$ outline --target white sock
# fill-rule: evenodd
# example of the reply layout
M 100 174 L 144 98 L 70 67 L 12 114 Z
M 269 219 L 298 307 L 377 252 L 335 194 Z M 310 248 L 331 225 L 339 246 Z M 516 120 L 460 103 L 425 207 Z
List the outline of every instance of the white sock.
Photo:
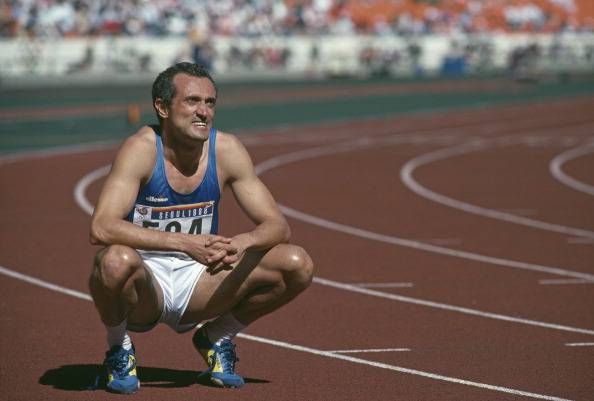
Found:
M 126 330 L 127 326 L 127 321 L 125 318 L 119 325 L 115 326 L 106 326 L 107 332 L 107 340 L 109 348 L 117 345 L 122 346 L 125 350 L 130 350 L 132 346 L 131 340 Z
M 209 340 L 219 346 L 223 340 L 227 340 L 231 341 L 239 332 L 243 330 L 247 326 L 240 322 L 233 316 L 231 312 L 227 312 L 226 314 L 220 316 L 214 320 L 207 323 L 205 327 L 206 334 Z

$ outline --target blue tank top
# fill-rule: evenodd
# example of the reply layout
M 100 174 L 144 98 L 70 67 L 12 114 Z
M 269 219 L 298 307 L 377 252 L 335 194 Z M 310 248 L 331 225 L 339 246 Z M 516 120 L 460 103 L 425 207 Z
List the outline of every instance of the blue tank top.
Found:
M 153 127 L 155 131 L 157 152 L 155 165 L 150 180 L 139 192 L 134 206 L 127 216 L 127 220 L 142 227 L 164 231 L 194 234 L 218 234 L 218 207 L 220 199 L 220 191 L 217 175 L 215 144 L 216 146 L 216 129 L 212 128 L 209 134 L 208 156 L 206 172 L 202 181 L 195 190 L 188 194 L 182 194 L 175 191 L 169 184 L 166 177 L 161 136 Z

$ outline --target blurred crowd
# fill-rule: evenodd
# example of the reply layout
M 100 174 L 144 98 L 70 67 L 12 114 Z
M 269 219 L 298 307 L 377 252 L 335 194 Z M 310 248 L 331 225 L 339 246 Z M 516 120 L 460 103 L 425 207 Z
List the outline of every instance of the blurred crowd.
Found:
M 359 32 L 375 34 L 404 34 L 478 32 L 534 32 L 593 31 L 594 0 L 328 0 L 219 0 L 215 1 L 197 0 L 0 0 L 0 37 L 26 35 L 38 37 L 116 35 L 136 36 L 140 35 L 159 36 L 186 35 L 191 32 L 203 35 L 254 36 L 272 34 L 280 35 L 328 33 L 343 34 Z

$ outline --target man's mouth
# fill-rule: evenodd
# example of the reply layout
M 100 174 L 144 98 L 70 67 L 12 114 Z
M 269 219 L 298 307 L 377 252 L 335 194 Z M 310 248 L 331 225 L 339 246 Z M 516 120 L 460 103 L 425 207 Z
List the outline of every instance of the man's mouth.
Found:
M 207 124 L 205 121 L 193 121 L 192 124 L 200 128 L 206 128 Z

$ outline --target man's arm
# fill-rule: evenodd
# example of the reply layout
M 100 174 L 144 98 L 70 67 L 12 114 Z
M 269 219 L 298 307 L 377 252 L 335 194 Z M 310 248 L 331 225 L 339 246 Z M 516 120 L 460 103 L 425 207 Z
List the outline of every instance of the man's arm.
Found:
M 217 253 L 221 253 L 220 249 L 207 249 L 206 244 L 207 240 L 213 241 L 213 236 L 163 232 L 140 227 L 124 219 L 133 206 L 141 184 L 150 178 L 154 166 L 156 155 L 154 135 L 149 128 L 144 128 L 125 141 L 118 153 L 103 188 L 91 220 L 90 237 L 91 243 L 97 245 L 109 245 L 116 244 L 125 245 L 136 249 L 185 252 L 193 258 L 204 264 L 208 263 L 207 259 Z M 231 241 L 223 237 L 216 236 L 215 238 L 223 244 Z
M 230 187 L 239 205 L 246 214 L 257 226 L 251 231 L 234 236 L 231 243 L 238 249 L 238 253 L 225 258 L 224 263 L 233 263 L 241 258 L 245 250 L 258 250 L 270 248 L 278 244 L 288 242 L 290 237 L 290 228 L 285 218 L 280 211 L 272 195 L 256 174 L 250 157 L 246 149 L 236 137 L 232 135 L 221 133 L 219 142 L 221 145 L 217 152 L 218 165 L 223 169 L 223 176 Z

